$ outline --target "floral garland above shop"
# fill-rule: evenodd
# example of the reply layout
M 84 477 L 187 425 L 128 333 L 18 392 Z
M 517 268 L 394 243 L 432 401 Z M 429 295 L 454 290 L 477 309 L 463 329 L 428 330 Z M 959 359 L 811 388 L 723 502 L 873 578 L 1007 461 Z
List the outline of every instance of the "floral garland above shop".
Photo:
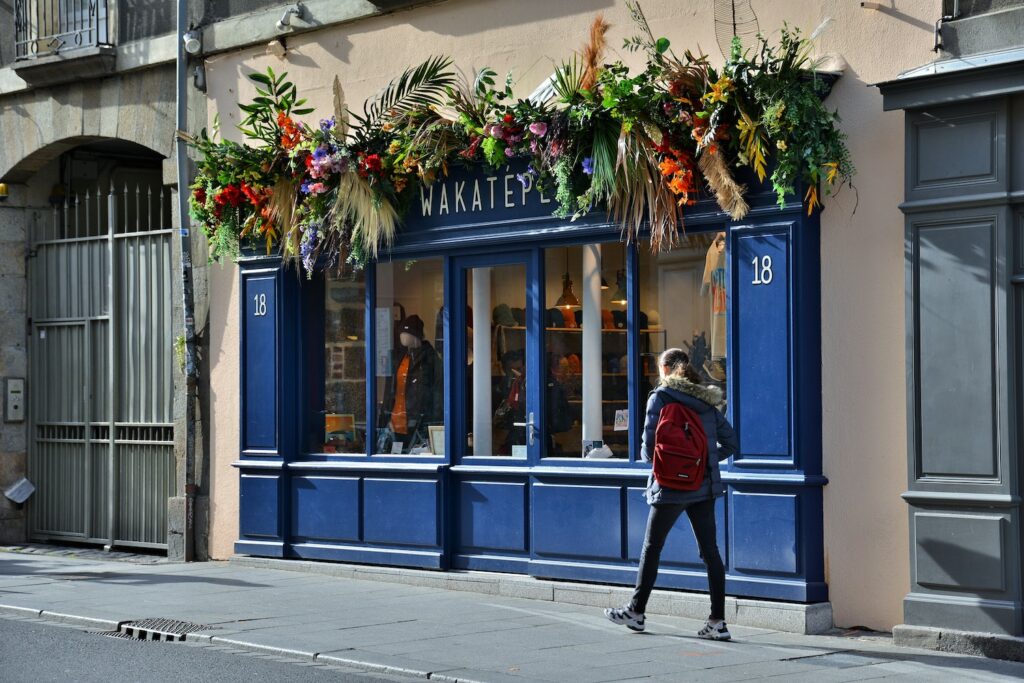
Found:
M 509 79 L 497 86 L 495 71 L 484 68 L 469 81 L 454 74 L 450 60 L 438 56 L 404 72 L 358 113 L 347 111 L 339 81 L 334 80 L 334 115 L 313 128 L 295 118 L 313 113 L 284 74 L 254 73 L 258 96 L 240 107 L 246 116 L 238 128 L 254 145 L 212 139 L 206 131 L 188 141 L 199 151 L 198 175 L 192 187 L 191 213 L 208 237 L 213 260 L 238 255 L 240 243 L 262 243 L 291 257 L 298 256 L 306 269 L 364 263 L 394 239 L 402 216 L 424 185 L 446 175 L 455 164 L 502 167 L 515 158 L 529 161 L 519 181 L 557 200 L 554 215 L 570 219 L 602 207 L 621 228 L 625 240 L 635 239 L 643 226 L 649 226 L 653 250 L 671 247 L 683 228 L 683 212 L 709 188 L 721 209 L 737 220 L 749 210 L 734 170 L 748 166 L 762 182 L 768 176 L 781 206 L 801 182 L 808 214 L 820 205 L 819 184 L 830 190 L 851 182 L 854 170 L 836 114 L 821 103 L 828 86 L 812 72 L 809 41 L 785 27 L 776 47 L 759 36 L 757 49 L 743 51 L 737 39 L 723 69 L 713 69 L 705 56 L 675 55 L 667 38 L 655 38 L 638 4 L 626 3 L 639 31 L 623 47 L 646 55 L 646 68 L 634 76 L 622 62 L 603 64 L 607 23 L 598 15 L 584 48 L 556 70 L 549 83 L 549 96 L 516 99 Z

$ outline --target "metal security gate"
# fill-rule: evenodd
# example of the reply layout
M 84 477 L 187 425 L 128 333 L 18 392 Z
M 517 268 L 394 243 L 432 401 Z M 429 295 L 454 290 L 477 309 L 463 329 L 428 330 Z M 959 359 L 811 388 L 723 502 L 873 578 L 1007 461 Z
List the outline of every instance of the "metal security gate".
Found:
M 60 539 L 123 546 L 166 548 L 167 502 L 176 490 L 172 413 L 173 402 L 172 287 L 170 196 L 157 185 L 85 193 L 54 209 L 52 220 L 33 230 L 29 262 L 30 360 L 30 409 L 29 476 L 38 489 L 30 503 L 30 537 L 39 540 Z

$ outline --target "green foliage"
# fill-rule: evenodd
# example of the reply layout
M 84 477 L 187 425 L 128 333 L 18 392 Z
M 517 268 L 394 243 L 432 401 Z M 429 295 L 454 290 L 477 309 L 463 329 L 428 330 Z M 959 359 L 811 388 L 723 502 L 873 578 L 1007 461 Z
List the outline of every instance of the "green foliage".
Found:
M 336 83 L 333 118 L 314 128 L 290 118 L 311 113 L 286 75 L 269 70 L 249 76 L 257 85 L 257 97 L 240 107 L 246 115 L 240 127 L 254 146 L 214 140 L 204 131 L 190 141 L 201 157 L 189 209 L 206 233 L 214 259 L 237 255 L 240 241 L 257 240 L 299 256 L 309 270 L 319 263 L 362 263 L 393 237 L 402 209 L 415 202 L 416 184 L 434 182 L 456 164 L 501 166 L 529 160 L 520 182 L 556 199 L 555 217 L 570 218 L 604 207 L 629 240 L 648 229 L 653 247 L 673 244 L 687 208 L 710 194 L 735 220 L 745 214 L 744 187 L 733 178 L 734 168 L 747 166 L 763 181 L 768 177 L 781 204 L 802 186 L 809 211 L 818 206 L 818 187 L 849 184 L 854 172 L 838 116 L 823 105 L 822 82 L 811 72 L 810 45 L 797 31 L 784 27 L 777 46 L 762 38 L 746 53 L 736 39 L 723 69 L 713 69 L 705 56 L 685 51 L 677 57 L 668 38 L 655 36 L 637 1 L 625 3 L 637 29 L 623 47 L 647 57 L 643 71 L 633 72 L 621 62 L 601 65 L 575 55 L 555 69 L 552 100 L 543 104 L 515 97 L 511 73 L 501 82 L 493 69 L 483 67 L 469 78 L 456 76 L 449 58 L 436 56 L 404 71 L 355 114 L 346 110 Z M 603 40 L 592 36 L 587 55 L 601 54 Z

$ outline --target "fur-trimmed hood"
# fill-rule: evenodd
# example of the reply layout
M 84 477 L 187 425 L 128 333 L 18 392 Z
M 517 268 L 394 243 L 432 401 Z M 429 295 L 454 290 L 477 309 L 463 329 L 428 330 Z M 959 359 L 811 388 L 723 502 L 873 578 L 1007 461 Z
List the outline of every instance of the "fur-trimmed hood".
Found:
M 703 385 L 693 383 L 683 377 L 673 375 L 662 379 L 659 386 L 669 388 L 702 401 L 714 407 L 720 405 L 723 399 L 723 393 L 721 389 L 715 386 Z

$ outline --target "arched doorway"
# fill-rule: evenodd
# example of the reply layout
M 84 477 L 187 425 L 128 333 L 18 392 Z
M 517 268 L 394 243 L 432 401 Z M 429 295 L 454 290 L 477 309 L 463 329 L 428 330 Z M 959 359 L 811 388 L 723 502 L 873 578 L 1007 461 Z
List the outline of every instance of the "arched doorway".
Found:
M 38 489 L 29 506 L 29 537 L 35 540 L 65 540 L 116 546 L 167 548 L 167 501 L 176 491 L 173 412 L 173 307 L 171 193 L 162 185 L 162 156 L 131 142 L 107 140 L 86 143 L 63 153 L 33 178 L 36 198 L 48 192 L 49 209 L 37 211 L 29 227 L 28 284 L 29 346 L 29 388 L 28 474 Z

